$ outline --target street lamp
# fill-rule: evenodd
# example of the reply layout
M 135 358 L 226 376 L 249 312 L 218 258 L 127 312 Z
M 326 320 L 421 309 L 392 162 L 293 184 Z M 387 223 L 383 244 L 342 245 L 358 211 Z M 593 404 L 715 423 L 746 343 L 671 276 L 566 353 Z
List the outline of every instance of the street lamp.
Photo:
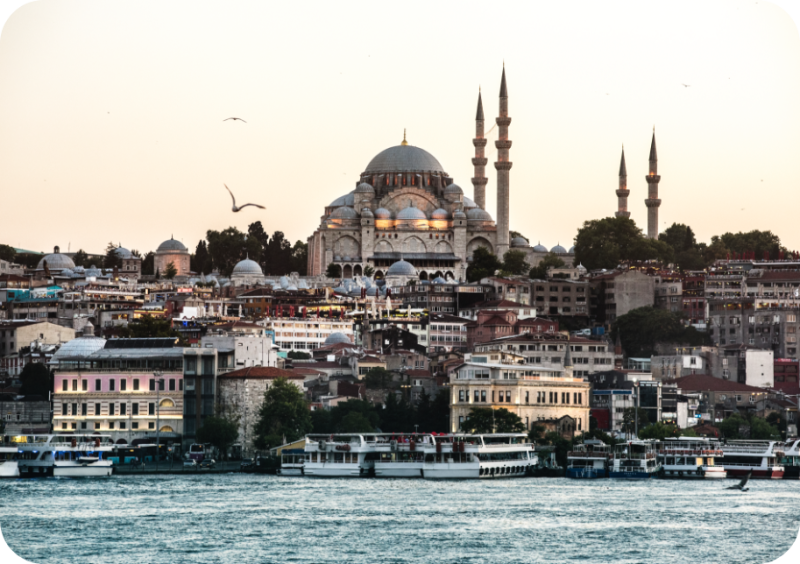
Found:
M 154 381 L 157 394 L 156 409 L 156 414 L 157 418 L 156 425 L 156 468 L 158 468 L 159 457 L 160 453 L 160 388 L 163 381 L 163 373 L 159 370 L 154 371 Z
M 638 438 L 638 417 L 639 397 L 638 388 L 639 384 L 637 378 L 633 378 L 635 390 L 634 410 L 635 416 L 635 437 Z

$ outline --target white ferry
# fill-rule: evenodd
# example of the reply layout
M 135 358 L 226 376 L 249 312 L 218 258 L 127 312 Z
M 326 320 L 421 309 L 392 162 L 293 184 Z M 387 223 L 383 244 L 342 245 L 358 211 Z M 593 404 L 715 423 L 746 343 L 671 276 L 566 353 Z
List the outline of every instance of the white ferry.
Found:
M 649 440 L 635 440 L 616 445 L 614 449 L 612 466 L 609 472 L 609 478 L 621 478 L 644 479 L 657 477 L 661 466 L 657 463 L 655 443 Z
M 780 462 L 784 469 L 784 479 L 796 479 L 800 478 L 800 439 L 795 438 L 793 439 L 789 439 L 784 445 L 784 455 L 781 459 Z
M 340 434 L 326 435 L 312 434 L 306 436 L 305 453 L 305 460 L 302 473 L 307 476 L 318 477 L 365 477 L 374 475 L 374 464 L 376 457 L 375 447 L 379 436 L 375 434 Z
M 612 455 L 610 446 L 599 440 L 593 439 L 587 439 L 582 444 L 576 445 L 575 451 L 570 451 L 567 455 L 567 464 L 566 477 L 571 478 L 584 479 L 607 478 L 609 474 L 609 470 L 610 460 Z
M 731 478 L 742 478 L 752 471 L 752 478 L 781 479 L 784 474 L 784 468 L 779 462 L 784 456 L 784 445 L 778 441 L 758 440 L 729 440 L 722 445 L 723 457 L 717 460 L 717 464 L 723 466 Z
M 678 438 L 667 438 L 658 444 L 657 460 L 662 466 L 662 476 L 666 478 L 710 479 L 727 478 L 727 473 L 724 467 L 715 463 L 715 457 L 722 457 L 723 453 L 718 441 L 714 439 L 682 436 Z
M 425 454 L 423 466 L 423 477 L 427 479 L 484 479 L 518 477 L 530 475 L 537 462 L 533 444 L 529 442 L 526 433 L 508 433 L 506 434 L 492 434 L 432 436 L 433 444 L 423 444 L 423 450 Z
M 424 478 L 423 472 L 425 453 L 425 447 L 434 445 L 434 439 L 432 434 L 415 434 L 408 435 L 398 434 L 377 436 L 375 447 L 376 456 L 374 463 L 374 473 L 376 477 L 409 478 Z
M 5 436 L 3 442 L 0 446 L 0 478 L 15 478 L 20 476 L 17 458 L 18 450 L 15 445 L 9 445 L 6 441 L 7 438 Z
M 283 449 L 281 452 L 281 463 L 277 473 L 283 476 L 300 476 L 304 474 L 305 457 L 306 457 L 304 449 Z
M 22 435 L 14 437 L 14 442 L 17 449 L 20 475 L 27 477 L 45 476 L 66 477 L 91 477 L 111 475 L 113 462 L 103 457 L 114 451 L 114 443 L 110 436 L 103 435 Z

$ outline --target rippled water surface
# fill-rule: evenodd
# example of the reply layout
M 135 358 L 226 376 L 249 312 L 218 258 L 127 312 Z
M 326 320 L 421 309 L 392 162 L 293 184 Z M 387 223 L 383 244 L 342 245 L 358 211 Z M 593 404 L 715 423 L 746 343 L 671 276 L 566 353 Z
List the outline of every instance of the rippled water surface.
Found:
M 769 562 L 785 553 L 797 536 L 800 517 L 800 481 L 751 481 L 749 493 L 725 490 L 732 480 L 698 482 L 659 480 L 642 481 L 541 479 L 445 482 L 406 480 L 284 478 L 273 476 L 231 474 L 182 476 L 116 476 L 96 480 L 60 479 L 0 481 L 0 525 L 7 544 L 19 555 L 33 563 L 180 563 L 345 562 L 364 563 L 411 562 L 431 563 L 470 562 Z

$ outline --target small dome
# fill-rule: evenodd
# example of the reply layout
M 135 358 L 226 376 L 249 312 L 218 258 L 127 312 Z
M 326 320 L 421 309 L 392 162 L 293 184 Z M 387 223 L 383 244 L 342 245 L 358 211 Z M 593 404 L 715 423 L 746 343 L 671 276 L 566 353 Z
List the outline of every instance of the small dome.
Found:
M 491 215 L 483 209 L 475 207 L 471 209 L 467 212 L 467 217 L 469 220 L 482 221 L 492 221 Z
M 447 283 L 445 279 L 440 276 L 438 277 L 437 277 L 433 280 L 432 281 L 433 284 L 445 284 Z
M 49 270 L 62 270 L 66 268 L 70 269 L 74 269 L 75 265 L 71 258 L 64 254 L 60 254 L 60 249 L 56 246 L 53 253 L 47 255 L 38 262 L 37 269 L 42 270 L 44 267 L 44 263 L 46 260 Z
M 352 206 L 354 203 L 354 192 L 349 193 L 344 195 L 338 198 L 331 203 L 328 207 L 348 206 Z
M 462 200 L 463 200 L 463 204 L 465 209 L 474 208 L 478 207 L 477 206 L 477 205 L 473 200 L 466 196 L 464 196 Z
M 358 219 L 358 213 L 351 207 L 343 206 L 334 210 L 330 215 L 330 219 Z
M 453 218 L 459 220 L 466 220 L 467 218 L 466 214 L 461 210 L 459 209 L 460 210 L 456 210 L 453 214 Z
M 512 239 L 511 243 L 511 247 L 527 247 L 529 246 L 529 242 L 523 237 L 516 237 Z
M 445 194 L 458 194 L 463 195 L 463 191 L 460 186 L 454 183 L 452 183 L 446 187 L 444 191 Z
M 247 258 L 236 264 L 233 270 L 233 275 L 252 275 L 263 276 L 263 272 L 260 266 L 257 262 Z
M 431 214 L 431 219 L 440 220 L 445 220 L 449 218 L 449 213 L 445 210 L 441 208 L 434 210 Z
M 329 335 L 324 342 L 323 346 L 333 345 L 334 344 L 341 343 L 352 344 L 352 342 L 348 336 L 343 333 L 339 332 L 334 332 Z
M 392 218 L 392 214 L 388 209 L 384 208 L 380 208 L 376 209 L 374 213 L 376 219 L 390 219 Z
M 284 275 L 285 276 L 281 276 L 279 280 L 279 284 L 282 289 L 286 289 L 289 287 L 290 283 L 288 277 Z
M 536 252 L 542 252 L 546 253 L 548 252 L 547 248 L 539 243 L 537 245 L 533 247 L 533 250 Z
M 414 207 L 413 202 L 411 202 L 408 207 L 400 211 L 397 215 L 397 220 L 426 220 L 427 218 L 426 214 L 418 208 Z
M 114 252 L 119 258 L 124 259 L 129 259 L 133 258 L 131 251 L 127 249 L 120 246 L 114 250 Z
M 565 254 L 567 253 L 566 249 L 559 244 L 559 245 L 554 246 L 550 251 L 551 253 L 560 254 Z
M 288 291 L 297 291 L 298 289 L 297 287 L 293 285 L 289 285 L 286 289 Z
M 569 249 L 568 253 L 574 255 L 575 253 L 575 247 L 573 246 Z
M 173 252 L 188 252 L 188 249 L 180 241 L 174 240 L 174 237 L 169 240 L 165 241 L 157 248 L 156 253 Z
M 367 207 L 366 207 L 362 209 L 361 216 L 363 218 L 371 219 L 375 217 L 372 211 Z
M 103 275 L 102 271 L 99 269 L 94 266 L 96 265 L 91 265 L 90 268 L 86 269 L 85 274 L 85 276 L 90 277 L 102 277 Z
M 66 277 L 75 277 L 75 272 L 71 269 L 63 269 L 60 273 L 61 276 Z
M 369 184 L 365 182 L 361 182 L 363 183 L 358 184 L 357 189 L 356 187 L 355 193 L 366 193 L 373 194 L 374 192 L 374 188 Z
M 417 274 L 416 270 L 412 264 L 404 260 L 399 260 L 391 265 L 388 270 L 386 274 L 388 276 L 416 276 Z

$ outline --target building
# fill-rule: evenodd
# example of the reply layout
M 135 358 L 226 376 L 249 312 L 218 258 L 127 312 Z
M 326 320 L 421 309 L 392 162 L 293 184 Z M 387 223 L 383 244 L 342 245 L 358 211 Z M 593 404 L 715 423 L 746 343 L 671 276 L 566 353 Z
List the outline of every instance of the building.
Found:
M 798 336 L 800 336 L 800 305 L 784 298 L 782 303 L 779 298 L 765 298 L 712 299 L 708 301 L 709 314 L 709 324 L 708 331 L 714 343 L 719 346 L 743 344 L 772 350 L 776 358 L 798 359 Z
M 519 320 L 537 317 L 537 308 L 517 302 L 501 299 L 494 300 L 488 300 L 476 303 L 470 307 L 462 308 L 460 316 L 469 320 L 477 320 L 478 313 L 482 311 L 513 311 Z
M 74 269 L 75 265 L 70 257 L 60 252 L 60 248 L 56 246 L 53 253 L 47 255 L 40 259 L 34 272 L 37 278 L 52 278 L 52 275 L 58 274 L 65 269 Z
M 266 329 L 268 333 L 274 334 L 274 341 L 281 351 L 299 351 L 303 352 L 313 350 L 334 342 L 341 342 L 341 335 L 350 343 L 354 343 L 354 322 L 350 319 L 320 318 L 280 318 L 259 320 L 257 324 Z
M 528 277 L 509 278 L 494 276 L 479 280 L 481 284 L 488 286 L 493 289 L 489 295 L 489 299 L 499 301 L 509 301 L 524 305 L 531 306 L 530 284 Z
M 216 415 L 217 394 L 218 388 L 217 377 L 222 368 L 232 368 L 233 353 L 219 355 L 216 349 L 203 347 L 184 349 L 183 368 L 185 383 L 183 390 L 183 430 L 182 443 L 184 451 L 188 450 L 191 444 L 196 442 L 197 430 L 202 427 L 206 418 Z
M 655 281 L 653 277 L 636 270 L 627 270 L 623 271 L 617 271 L 593 277 L 589 280 L 590 288 L 590 313 L 599 323 L 610 324 L 618 317 L 624 315 L 634 309 L 642 307 L 653 306 L 655 293 Z
M 236 370 L 249 367 L 276 367 L 278 358 L 277 348 L 274 344 L 272 335 L 267 335 L 267 330 L 257 324 L 238 321 L 211 326 L 205 336 L 200 339 L 200 347 L 216 349 L 221 357 L 228 355 L 232 356 L 230 364 L 226 356 L 225 361 L 228 370 Z
M 130 250 L 123 248 L 120 244 L 114 251 L 114 252 L 120 260 L 119 275 L 123 277 L 136 279 L 140 278 L 142 274 L 141 270 L 142 258 L 133 254 Z
M 244 259 L 235 265 L 230 278 L 234 286 L 263 284 L 266 279 L 260 266 L 256 261 L 250 260 L 249 256 Z
M 530 286 L 532 303 L 541 315 L 558 316 L 583 317 L 588 319 L 589 311 L 589 284 L 587 280 L 548 278 L 548 280 L 532 280 Z
M 407 306 L 419 309 L 426 309 L 430 312 L 440 312 L 467 317 L 466 311 L 474 311 L 475 305 L 486 300 L 491 290 L 491 286 L 479 284 L 448 284 L 442 279 L 435 279 L 429 283 L 423 281 L 418 284 L 392 288 L 392 294 L 396 299 L 401 299 L 403 308 Z
M 478 344 L 492 341 L 502 337 L 509 337 L 526 332 L 537 334 L 548 333 L 556 333 L 558 329 L 558 322 L 540 318 L 529 318 L 520 320 L 514 311 L 504 310 L 482 310 L 477 313 L 477 318 L 467 324 L 467 347 L 470 351 Z
M 539 421 L 548 421 L 568 415 L 576 421 L 575 433 L 589 430 L 589 403 L 590 385 L 581 378 L 572 378 L 570 365 L 559 369 L 551 369 L 529 365 L 512 365 L 466 362 L 453 371 L 450 378 L 451 396 L 451 431 L 457 432 L 472 409 L 477 407 L 497 409 L 504 408 L 520 417 L 528 430 Z
M 428 352 L 437 352 L 463 351 L 467 350 L 467 325 L 470 321 L 464 318 L 443 313 L 431 313 L 428 317 Z
M 47 434 L 51 432 L 51 418 L 50 403 L 47 398 L 36 396 L 19 396 L 8 393 L 0 393 L 0 414 L 5 426 L 3 431 L 4 435 Z
M 766 402 L 769 396 L 769 391 L 765 389 L 718 378 L 705 374 L 696 374 L 665 382 L 665 384 L 675 384 L 679 392 L 686 395 L 694 396 L 697 401 L 697 411 L 703 422 L 719 422 L 736 412 L 751 413 L 763 417 L 766 407 Z
M 683 311 L 683 280 L 681 276 L 677 274 L 662 274 L 654 277 L 655 289 L 655 307 L 678 314 Z
M 75 330 L 46 321 L 9 321 L 0 323 L 0 357 L 20 352 L 24 348 L 45 345 L 59 345 L 75 339 Z
M 158 273 L 163 277 L 170 263 L 174 265 L 177 273 L 176 276 L 188 276 L 190 273 L 190 253 L 185 245 L 171 237 L 172 238 L 161 243 L 155 252 L 154 261 L 155 274 Z

